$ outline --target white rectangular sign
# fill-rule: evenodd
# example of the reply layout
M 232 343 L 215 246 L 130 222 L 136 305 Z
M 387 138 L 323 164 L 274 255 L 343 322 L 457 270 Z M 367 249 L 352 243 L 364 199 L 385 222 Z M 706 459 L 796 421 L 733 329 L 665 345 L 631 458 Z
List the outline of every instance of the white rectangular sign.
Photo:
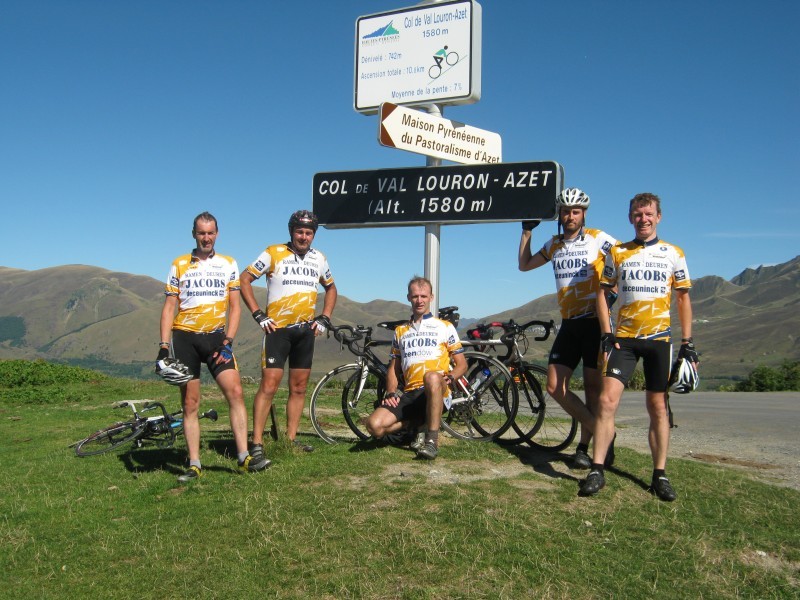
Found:
M 411 108 L 407 108 L 386 102 L 381 105 L 378 140 L 383 145 L 439 158 L 463 164 L 498 163 L 502 161 L 502 142 L 499 134 L 469 126 L 462 123 L 433 115 Z
M 454 0 L 361 17 L 356 22 L 355 73 L 354 109 L 366 114 L 375 114 L 383 102 L 408 105 L 417 105 L 429 103 L 448 104 L 467 104 L 479 101 L 481 90 L 481 6 L 473 0 Z

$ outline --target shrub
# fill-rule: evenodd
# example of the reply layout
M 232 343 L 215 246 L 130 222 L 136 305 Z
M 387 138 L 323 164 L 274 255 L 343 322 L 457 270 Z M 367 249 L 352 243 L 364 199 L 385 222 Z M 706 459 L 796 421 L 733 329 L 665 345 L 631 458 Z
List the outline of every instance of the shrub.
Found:
M 639 368 L 636 368 L 633 373 L 626 386 L 627 389 L 637 391 L 645 391 L 645 380 L 643 371 Z
M 72 383 L 96 382 L 106 379 L 105 375 L 91 370 L 46 362 L 42 360 L 31 361 L 27 360 L 0 360 L 0 388 L 12 388 Z
M 776 369 L 763 365 L 757 367 L 750 373 L 746 379 L 737 383 L 734 387 L 734 391 L 764 392 L 767 391 L 800 391 L 800 361 L 792 361 L 786 360 L 781 366 Z

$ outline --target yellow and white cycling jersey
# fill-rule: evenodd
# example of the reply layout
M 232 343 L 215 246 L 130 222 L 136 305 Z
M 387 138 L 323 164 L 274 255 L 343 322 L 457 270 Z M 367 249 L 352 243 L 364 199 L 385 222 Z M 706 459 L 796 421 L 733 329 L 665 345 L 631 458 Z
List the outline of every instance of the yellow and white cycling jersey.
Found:
M 224 330 L 226 326 L 229 300 L 229 292 L 240 290 L 238 265 L 233 258 L 215 253 L 205 260 L 199 260 L 193 253 L 176 257 L 171 266 L 165 288 L 165 295 L 178 297 L 179 310 L 173 322 L 174 329 L 198 333 L 206 333 Z
M 312 320 L 315 315 L 315 309 L 319 283 L 328 288 L 334 281 L 325 256 L 319 251 L 312 248 L 301 258 L 286 244 L 268 246 L 246 270 L 256 279 L 267 274 L 267 301 L 266 314 L 275 321 L 277 327 L 284 327 Z
M 451 369 L 450 362 L 450 355 L 463 352 L 463 348 L 453 325 L 449 322 L 434 317 L 429 313 L 416 325 L 410 322 L 396 327 L 390 356 L 401 361 L 404 382 L 404 393 L 423 387 L 424 381 L 424 374 L 429 371 L 436 371 L 447 374 Z
M 606 257 L 600 281 L 601 285 L 610 287 L 617 286 L 619 311 L 616 337 L 652 339 L 670 337 L 670 303 L 672 289 L 688 289 L 692 286 L 683 251 L 678 247 L 661 240 L 657 239 L 644 243 L 636 240 L 614 247 Z
M 546 242 L 539 252 L 552 263 L 556 284 L 558 301 L 563 319 L 591 316 L 595 315 L 596 309 L 595 303 L 598 286 L 599 273 L 605 257 L 613 246 L 619 244 L 617 240 L 599 229 L 585 228 L 582 240 L 580 235 L 570 239 L 562 239 L 556 235 Z

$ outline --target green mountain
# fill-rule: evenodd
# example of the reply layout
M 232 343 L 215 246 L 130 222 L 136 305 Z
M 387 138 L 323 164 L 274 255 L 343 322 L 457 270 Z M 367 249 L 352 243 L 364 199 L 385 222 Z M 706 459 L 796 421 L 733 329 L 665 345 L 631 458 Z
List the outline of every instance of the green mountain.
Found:
M 33 271 L 0 267 L 0 358 L 36 358 L 69 362 L 117 374 L 140 376 L 150 374 L 157 349 L 159 319 L 163 300 L 163 283 L 150 277 L 110 271 L 92 266 L 69 265 Z M 701 371 L 706 384 L 744 377 L 758 364 L 776 365 L 787 359 L 800 360 L 800 256 L 780 265 L 747 269 L 729 281 L 712 275 L 695 280 L 691 295 L 694 312 L 694 337 L 701 354 Z M 407 304 L 381 300 L 359 303 L 339 295 L 334 323 L 374 325 L 380 321 L 404 318 L 409 313 Z M 235 348 L 243 375 L 259 377 L 261 332 L 244 312 Z M 509 310 L 477 319 L 462 319 L 462 325 L 472 321 L 533 320 L 560 320 L 554 293 Z M 354 358 L 333 339 L 318 339 L 314 372 L 322 372 Z M 526 355 L 533 360 L 545 360 L 551 342 L 532 342 Z M 265 291 L 260 287 L 255 291 L 263 304 Z M 388 339 L 388 333 L 379 329 L 375 337 Z

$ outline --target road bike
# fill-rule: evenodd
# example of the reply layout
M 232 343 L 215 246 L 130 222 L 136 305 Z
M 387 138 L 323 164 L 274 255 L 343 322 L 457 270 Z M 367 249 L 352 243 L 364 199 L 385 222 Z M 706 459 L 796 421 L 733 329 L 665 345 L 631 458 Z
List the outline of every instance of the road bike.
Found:
M 520 325 L 512 319 L 506 322 L 494 322 L 487 324 L 479 324 L 467 330 L 467 339 L 464 343 L 485 352 L 498 351 L 500 346 L 506 347 L 506 355 L 498 357 L 511 371 L 519 393 L 519 406 L 513 428 L 518 437 L 508 436 L 498 440 L 502 443 L 519 443 L 523 441 L 535 448 L 553 452 L 558 452 L 568 447 L 574 439 L 577 431 L 577 420 L 570 415 L 547 392 L 547 368 L 523 360 L 529 346 L 528 332 L 534 330 L 545 330 L 542 335 L 534 336 L 534 341 L 545 341 L 555 328 L 554 321 L 533 320 Z M 497 340 L 493 338 L 495 328 L 500 328 L 503 332 Z
M 145 400 L 130 400 L 114 403 L 115 408 L 130 407 L 134 415 L 130 421 L 118 422 L 102 429 L 75 443 L 74 448 L 77 456 L 84 457 L 102 454 L 129 443 L 138 449 L 146 442 L 151 442 L 160 448 L 169 448 L 173 446 L 177 438 L 183 431 L 183 423 L 182 410 L 170 414 L 161 402 Z M 215 421 L 219 418 L 216 410 L 210 409 L 199 416 Z M 146 412 L 158 410 L 158 414 L 151 416 L 145 416 Z
M 311 421 L 319 436 L 327 442 L 367 440 L 370 436 L 364 421 L 383 399 L 388 361 L 378 356 L 375 351 L 378 347 L 390 345 L 391 341 L 372 339 L 373 327 L 343 325 L 330 328 L 334 337 L 356 357 L 356 361 L 336 367 L 321 378 L 312 393 L 310 408 Z M 455 385 L 442 418 L 442 429 L 456 438 L 489 441 L 502 435 L 512 426 L 519 399 L 510 371 L 499 360 L 476 351 L 464 352 L 468 367 L 467 372 Z M 439 310 L 440 318 L 457 322 L 457 307 L 447 307 Z M 379 323 L 378 326 L 391 331 L 406 320 Z

